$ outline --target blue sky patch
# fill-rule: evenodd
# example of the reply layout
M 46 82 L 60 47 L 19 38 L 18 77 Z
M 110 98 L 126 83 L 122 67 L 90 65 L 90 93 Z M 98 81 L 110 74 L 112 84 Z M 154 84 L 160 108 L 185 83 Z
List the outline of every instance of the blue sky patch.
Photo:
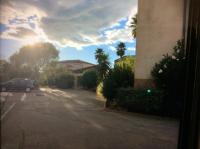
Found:
M 102 48 L 105 52 L 105 53 L 109 54 L 109 59 L 112 65 L 115 62 L 113 61 L 119 58 L 116 53 L 116 51 L 111 50 L 110 47 L 117 47 L 118 41 L 117 43 L 108 45 L 104 44 L 100 45 L 93 45 L 85 47 L 81 50 L 78 50 L 75 48 L 68 47 L 60 49 L 60 53 L 59 56 L 60 60 L 69 60 L 78 59 L 90 62 L 96 64 L 96 62 L 94 54 L 96 49 L 98 48 Z M 128 42 L 124 43 L 126 44 L 127 51 L 126 49 L 125 55 L 135 55 L 135 46 L 136 42 L 133 40 L 132 42 Z
M 126 25 L 126 24 L 128 21 L 128 17 L 124 17 L 126 18 L 123 18 L 116 23 L 111 27 L 105 28 L 101 30 L 100 29 L 100 33 L 104 36 L 107 30 L 108 31 L 113 30 L 124 29 Z
M 10 28 L 8 27 L 4 24 L 0 23 L 0 33 L 2 33 L 7 30 Z

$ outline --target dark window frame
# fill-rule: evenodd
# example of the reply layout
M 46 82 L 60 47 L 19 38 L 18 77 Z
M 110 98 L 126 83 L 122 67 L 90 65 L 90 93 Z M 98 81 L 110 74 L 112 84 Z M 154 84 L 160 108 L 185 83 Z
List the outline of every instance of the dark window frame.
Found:
M 200 1 L 198 0 L 185 0 L 185 37 L 187 68 L 186 81 L 185 96 L 184 107 L 183 116 L 181 120 L 180 127 L 179 136 L 178 149 L 198 149 L 199 140 L 200 111 L 200 7 Z

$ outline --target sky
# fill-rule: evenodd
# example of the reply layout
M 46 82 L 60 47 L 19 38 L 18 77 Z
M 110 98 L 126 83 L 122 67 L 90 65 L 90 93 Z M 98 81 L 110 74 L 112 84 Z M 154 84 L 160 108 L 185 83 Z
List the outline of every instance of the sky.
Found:
M 105 53 L 109 54 L 109 58 L 112 64 L 118 57 L 116 54 L 116 47 L 119 42 L 124 42 L 126 45 L 126 55 L 135 55 L 136 51 L 135 50 L 136 40 L 132 38 L 130 25 L 131 19 L 137 12 L 137 0 L 60 0 L 1 0 L 0 9 L 1 13 L 0 20 L 0 59 L 9 59 L 9 56 L 19 50 L 23 45 L 32 44 L 39 42 L 52 42 L 59 51 L 59 60 L 65 60 L 78 59 L 93 63 L 97 63 L 94 57 L 95 50 L 98 48 L 104 48 Z

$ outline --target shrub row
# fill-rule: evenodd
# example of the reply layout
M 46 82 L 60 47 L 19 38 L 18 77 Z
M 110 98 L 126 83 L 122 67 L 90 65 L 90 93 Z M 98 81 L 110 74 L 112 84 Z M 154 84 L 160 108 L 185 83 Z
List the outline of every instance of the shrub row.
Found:
M 74 86 L 74 76 L 71 74 L 67 72 L 61 72 L 63 73 L 58 73 L 55 75 L 48 76 L 43 82 L 43 85 L 53 86 L 63 89 L 73 88 Z
M 56 75 L 55 82 L 55 86 L 59 88 L 66 89 L 75 87 L 74 86 L 74 76 L 71 74 L 67 73 L 63 73 L 61 74 L 57 76 Z
M 134 112 L 144 113 L 149 114 L 153 114 L 160 115 L 162 112 L 162 100 L 163 94 L 161 91 L 155 90 L 135 90 L 132 88 L 119 88 L 117 92 L 117 97 L 115 100 L 116 104 L 121 107 L 129 111 Z
M 163 55 L 163 57 L 159 62 L 155 64 L 151 72 L 153 78 L 156 86 L 158 89 L 163 90 L 164 94 L 163 103 L 163 111 L 164 111 L 170 115 L 180 116 L 182 112 L 183 108 L 184 95 L 185 85 L 186 64 L 184 45 L 184 41 L 183 40 L 179 40 L 172 50 L 173 50 L 173 52 L 170 56 L 169 54 Z
M 116 105 L 125 109 L 129 111 L 160 115 L 170 116 L 175 117 L 180 117 L 183 109 L 183 105 L 185 82 L 186 62 L 185 57 L 184 44 L 183 40 L 179 40 L 173 50 L 172 56 L 167 54 L 157 63 L 156 63 L 151 72 L 153 80 L 154 80 L 157 90 L 133 90 L 134 82 L 134 73 L 132 69 L 132 64 L 122 59 L 116 63 L 113 69 L 109 70 L 106 76 L 101 85 L 98 86 L 98 91 L 102 91 L 103 96 L 107 99 L 106 102 L 106 106 L 108 107 L 112 105 Z
M 97 76 L 97 71 L 95 70 L 89 70 L 85 72 L 84 72 L 81 78 L 80 79 L 80 83 L 83 88 L 88 89 L 96 89 L 97 85 L 98 75 Z
M 129 66 L 124 63 L 120 64 L 122 65 L 115 65 L 113 69 L 110 70 L 106 77 L 103 81 L 102 90 L 103 95 L 107 100 L 108 107 L 110 102 L 111 103 L 113 100 L 113 99 L 117 97 L 117 90 L 122 87 L 126 88 L 127 87 L 133 87 L 134 85 L 134 73 L 132 67 Z

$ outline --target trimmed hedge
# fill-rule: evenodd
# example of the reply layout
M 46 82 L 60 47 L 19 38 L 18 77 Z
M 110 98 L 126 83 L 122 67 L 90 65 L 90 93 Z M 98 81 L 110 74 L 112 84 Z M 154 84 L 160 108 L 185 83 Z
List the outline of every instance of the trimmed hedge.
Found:
M 93 89 L 97 87 L 98 76 L 96 71 L 94 70 L 89 70 L 85 72 L 84 71 L 83 75 L 80 80 L 80 83 L 83 88 L 89 89 Z
M 53 62 L 51 63 L 45 67 L 40 75 L 40 77 L 39 81 L 41 85 L 47 85 L 52 87 L 56 87 L 64 89 L 73 88 L 74 86 L 74 79 L 75 81 L 74 75 L 67 71 L 65 70 L 67 69 L 60 65 L 59 66 L 57 62 Z
M 123 108 L 127 110 L 127 111 L 143 113 L 150 114 L 154 114 L 159 115 L 163 114 L 162 111 L 162 100 L 163 94 L 161 91 L 155 90 L 135 90 L 132 88 L 119 88 L 117 94 L 115 101 L 118 106 Z
M 75 87 L 74 86 L 74 76 L 72 74 L 66 73 L 62 73 L 58 75 L 57 75 L 55 79 L 54 85 L 59 88 L 66 89 Z
M 103 96 L 107 99 L 106 106 L 109 106 L 109 102 L 110 104 L 114 98 L 117 97 L 117 90 L 122 87 L 126 88 L 127 87 L 133 87 L 134 85 L 134 73 L 131 67 L 128 65 L 124 63 L 120 64 L 122 65 L 115 65 L 115 67 L 111 70 L 109 72 L 106 77 L 103 81 L 102 90 Z

